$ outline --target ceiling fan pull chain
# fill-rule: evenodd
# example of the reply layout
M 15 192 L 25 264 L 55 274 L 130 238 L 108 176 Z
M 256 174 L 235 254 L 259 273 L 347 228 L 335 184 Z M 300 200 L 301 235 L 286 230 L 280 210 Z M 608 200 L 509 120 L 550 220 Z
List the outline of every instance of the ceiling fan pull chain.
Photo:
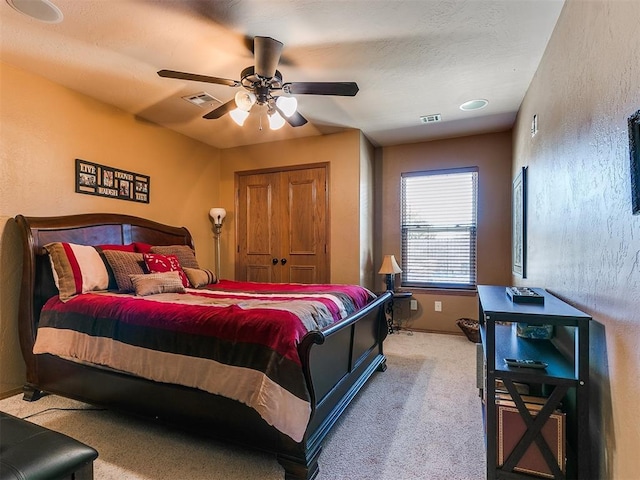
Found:
M 262 115 L 260 115 L 259 118 L 259 131 L 262 131 L 263 130 L 262 123 Z

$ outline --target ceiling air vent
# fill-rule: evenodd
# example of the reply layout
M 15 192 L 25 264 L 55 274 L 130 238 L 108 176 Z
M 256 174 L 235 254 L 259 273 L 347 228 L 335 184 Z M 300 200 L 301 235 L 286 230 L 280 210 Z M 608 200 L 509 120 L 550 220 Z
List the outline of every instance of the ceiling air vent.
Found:
M 425 115 L 420 117 L 420 121 L 424 124 L 440 122 L 442 119 L 441 114 L 433 114 L 429 115 Z
M 195 94 L 183 97 L 182 98 L 187 101 L 193 104 L 201 107 L 209 105 L 213 103 L 221 104 L 222 102 L 208 93 L 204 92 L 200 92 Z

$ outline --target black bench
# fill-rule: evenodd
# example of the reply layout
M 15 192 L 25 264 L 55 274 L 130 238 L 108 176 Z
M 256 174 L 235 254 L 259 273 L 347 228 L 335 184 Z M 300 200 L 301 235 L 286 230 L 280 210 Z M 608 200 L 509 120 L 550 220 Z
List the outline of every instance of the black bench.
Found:
M 72 438 L 2 412 L 0 412 L 0 480 L 68 480 L 93 480 L 93 461 L 98 457 L 98 451 Z

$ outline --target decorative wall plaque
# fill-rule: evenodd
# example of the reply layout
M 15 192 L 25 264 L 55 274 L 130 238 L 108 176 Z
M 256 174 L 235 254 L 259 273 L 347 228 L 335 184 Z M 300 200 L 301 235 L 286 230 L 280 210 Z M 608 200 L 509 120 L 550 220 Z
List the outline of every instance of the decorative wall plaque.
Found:
M 150 178 L 149 176 L 118 169 L 79 159 L 76 159 L 76 192 L 87 194 L 145 203 L 149 203 L 150 187 Z

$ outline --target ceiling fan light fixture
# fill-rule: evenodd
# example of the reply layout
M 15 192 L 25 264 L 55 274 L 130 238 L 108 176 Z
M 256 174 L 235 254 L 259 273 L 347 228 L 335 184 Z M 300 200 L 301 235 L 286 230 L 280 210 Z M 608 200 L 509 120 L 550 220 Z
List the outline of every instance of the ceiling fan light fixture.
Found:
M 242 126 L 249 115 L 249 112 L 245 110 L 238 108 L 235 109 L 230 111 L 229 114 L 230 115 L 232 119 L 237 125 Z
M 235 96 L 235 102 L 238 109 L 248 112 L 256 102 L 256 96 L 254 93 L 246 91 L 238 91 Z
M 276 111 L 273 112 L 273 113 L 268 116 L 269 120 L 270 128 L 272 130 L 277 130 L 283 127 L 285 123 L 285 121 L 281 115 Z
M 285 97 L 281 96 L 277 98 L 276 103 L 277 107 L 288 117 L 290 117 L 296 112 L 297 106 L 297 99 L 294 97 Z

